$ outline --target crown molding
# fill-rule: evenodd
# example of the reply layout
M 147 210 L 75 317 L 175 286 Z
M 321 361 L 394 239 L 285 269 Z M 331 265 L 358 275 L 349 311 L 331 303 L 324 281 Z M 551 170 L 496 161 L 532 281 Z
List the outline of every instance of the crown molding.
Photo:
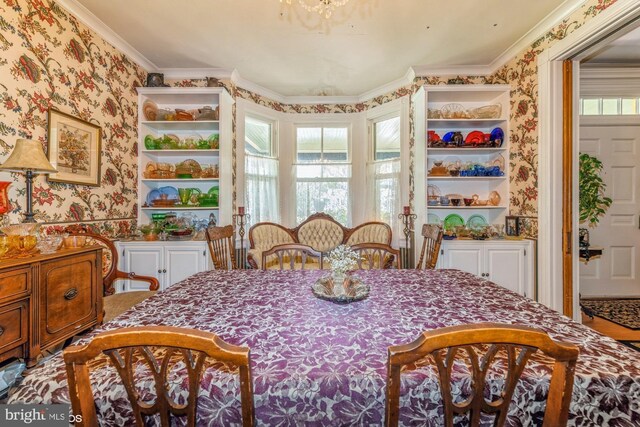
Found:
M 165 79 L 172 79 L 176 80 L 183 79 L 206 79 L 207 77 L 211 77 L 219 79 L 231 79 L 235 70 L 229 70 L 221 68 L 161 68 L 157 71 L 164 74 Z
M 414 71 L 415 75 L 420 77 L 431 76 L 482 76 L 491 74 L 493 71 L 489 66 L 483 65 L 467 65 L 463 66 L 415 66 L 411 67 Z
M 491 75 L 514 58 L 521 52 L 531 45 L 537 40 L 558 24 L 564 19 L 568 17 L 584 3 L 584 0 L 566 0 L 549 14 L 535 26 L 508 48 L 488 65 L 491 70 Z
M 72 14 L 80 21 L 99 35 L 118 50 L 130 58 L 148 72 L 156 72 L 159 68 L 133 47 L 90 11 L 76 0 L 56 0 L 56 3 Z

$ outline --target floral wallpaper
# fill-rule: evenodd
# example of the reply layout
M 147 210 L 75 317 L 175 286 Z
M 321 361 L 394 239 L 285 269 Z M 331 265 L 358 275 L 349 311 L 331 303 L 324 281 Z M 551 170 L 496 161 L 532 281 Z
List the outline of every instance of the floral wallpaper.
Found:
M 146 72 L 55 3 L 47 0 L 0 0 L 0 163 L 8 157 L 18 138 L 37 139 L 47 149 L 47 110 L 52 107 L 102 127 L 102 148 L 101 187 L 91 187 L 48 182 L 45 176 L 37 176 L 34 182 L 33 203 L 37 221 L 50 224 L 54 228 L 62 228 L 68 223 L 90 223 L 94 228 L 115 235 L 127 233 L 135 225 L 137 194 L 136 186 L 137 178 L 136 149 L 137 131 L 137 95 L 135 88 L 146 80 Z M 12 181 L 9 191 L 11 209 L 8 214 L 11 222 L 20 222 L 26 202 L 25 177 L 21 174 L 2 172 L 0 180 Z
M 38 221 L 51 224 L 71 222 L 87 222 L 114 235 L 126 233 L 135 223 L 136 209 L 137 95 L 134 88 L 146 80 L 145 71 L 82 24 L 51 0 L 0 0 L 0 162 L 7 158 L 17 138 L 31 138 L 40 140 L 46 148 L 47 123 L 46 114 L 50 106 L 100 125 L 103 131 L 101 188 L 49 183 L 43 176 L 37 177 L 34 187 L 34 208 Z M 417 77 L 412 84 L 361 103 L 351 104 L 283 104 L 236 86 L 228 81 L 218 81 L 235 97 L 249 100 L 277 111 L 293 113 L 321 113 L 338 114 L 364 111 L 413 93 L 423 84 L 511 84 L 510 139 L 510 193 L 511 214 L 533 217 L 537 216 L 538 96 L 536 63 L 538 55 L 617 1 L 615 0 L 586 0 L 583 5 L 492 75 L 488 76 L 455 76 Z M 2 173 L 0 179 L 13 181 L 9 193 L 12 208 L 9 217 L 12 222 L 19 221 L 25 199 L 24 176 Z M 169 82 L 176 86 L 205 86 L 206 79 Z M 411 116 L 411 147 L 424 142 L 415 140 L 413 123 L 420 118 Z M 411 188 L 417 160 L 412 149 L 410 166 Z M 529 235 L 535 237 L 537 230 L 536 220 L 530 220 Z M 235 142 L 235 108 L 233 114 L 234 144 Z M 412 204 L 417 196 L 410 189 Z

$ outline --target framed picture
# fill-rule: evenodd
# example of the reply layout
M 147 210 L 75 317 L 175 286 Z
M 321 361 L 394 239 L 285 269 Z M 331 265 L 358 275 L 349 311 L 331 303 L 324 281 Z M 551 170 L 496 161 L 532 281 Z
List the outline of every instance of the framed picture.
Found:
M 505 232 L 507 236 L 520 236 L 519 221 L 517 216 L 506 216 L 506 220 Z
M 48 114 L 48 154 L 51 164 L 57 169 L 58 173 L 47 176 L 48 181 L 93 186 L 100 186 L 101 148 L 101 127 L 57 110 L 50 108 Z

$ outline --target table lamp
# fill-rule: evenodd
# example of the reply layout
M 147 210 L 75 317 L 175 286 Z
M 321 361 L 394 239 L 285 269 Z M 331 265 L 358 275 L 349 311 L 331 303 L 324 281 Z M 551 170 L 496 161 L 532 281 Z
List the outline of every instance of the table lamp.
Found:
M 18 139 L 14 148 L 8 159 L 0 166 L 0 170 L 5 170 L 15 172 L 23 172 L 26 176 L 27 211 L 23 222 L 28 223 L 36 222 L 32 210 L 32 187 L 34 174 L 42 173 L 47 174 L 57 172 L 47 158 L 39 141 L 23 139 Z

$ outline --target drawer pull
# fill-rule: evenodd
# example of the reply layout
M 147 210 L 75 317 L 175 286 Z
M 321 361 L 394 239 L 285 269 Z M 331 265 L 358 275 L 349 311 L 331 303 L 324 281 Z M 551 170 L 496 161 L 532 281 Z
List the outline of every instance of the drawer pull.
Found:
M 4 334 L 5 330 L 1 325 L 0 328 L 0 336 Z
M 78 290 L 76 288 L 72 288 L 65 292 L 64 297 L 67 300 L 71 300 L 75 298 L 78 294 Z

